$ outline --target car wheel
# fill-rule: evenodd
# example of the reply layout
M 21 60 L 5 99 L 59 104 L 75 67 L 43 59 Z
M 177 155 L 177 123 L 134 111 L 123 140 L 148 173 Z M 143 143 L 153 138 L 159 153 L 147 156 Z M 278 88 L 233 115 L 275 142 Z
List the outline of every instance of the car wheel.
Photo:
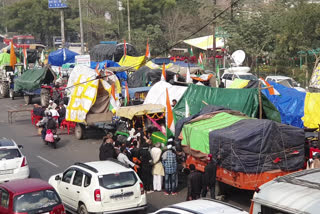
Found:
M 83 204 L 81 204 L 78 210 L 78 213 L 81 214 L 88 214 L 88 212 L 85 205 Z

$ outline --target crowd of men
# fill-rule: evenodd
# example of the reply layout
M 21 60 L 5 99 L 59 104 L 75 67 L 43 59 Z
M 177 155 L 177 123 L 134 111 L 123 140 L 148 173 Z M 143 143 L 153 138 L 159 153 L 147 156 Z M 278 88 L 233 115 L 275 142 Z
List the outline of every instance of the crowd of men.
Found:
M 208 155 L 208 164 L 205 169 L 204 173 L 197 171 L 194 165 L 190 164 L 188 169 L 180 167 L 184 159 L 184 155 L 183 151 L 177 151 L 175 144 L 173 139 L 169 139 L 166 146 L 162 147 L 162 143 L 154 143 L 152 142 L 149 134 L 141 139 L 137 138 L 128 138 L 126 142 L 120 143 L 115 136 L 114 138 L 110 132 L 107 136 L 105 136 L 99 150 L 99 159 L 102 160 L 113 158 L 134 169 L 142 180 L 145 189 L 147 193 L 155 191 L 159 192 L 163 190 L 165 195 L 177 195 L 178 187 L 178 176 L 180 171 L 182 171 L 186 174 L 188 174 L 187 182 L 188 192 L 186 199 L 189 200 L 194 200 L 202 197 L 206 197 L 209 189 L 211 198 L 215 198 L 216 162 L 212 160 L 212 156 Z

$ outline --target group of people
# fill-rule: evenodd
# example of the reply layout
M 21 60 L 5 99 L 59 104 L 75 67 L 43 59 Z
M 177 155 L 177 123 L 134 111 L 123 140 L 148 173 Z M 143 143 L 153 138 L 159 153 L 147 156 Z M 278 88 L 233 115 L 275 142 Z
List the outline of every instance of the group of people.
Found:
M 65 119 L 66 113 L 66 107 L 63 101 L 59 101 L 59 105 L 51 100 L 50 100 L 48 106 L 41 106 L 37 104 L 34 104 L 33 113 L 33 114 L 37 116 L 41 116 L 43 118 L 35 125 L 42 128 L 41 132 L 41 136 L 44 142 L 47 134 L 47 130 L 51 130 L 51 132 L 56 133 L 56 129 L 60 126 L 61 122 Z
M 178 186 L 177 173 L 178 167 L 177 152 L 174 145 L 173 140 L 169 140 L 166 147 L 162 149 L 162 144 L 160 143 L 152 144 L 150 137 L 150 135 L 142 137 L 143 140 L 137 139 L 129 139 L 124 143 L 119 143 L 116 137 L 112 137 L 109 133 L 103 140 L 100 150 L 99 156 L 100 160 L 106 160 L 110 158 L 114 158 L 126 165 L 132 167 L 138 174 L 142 181 L 147 192 L 162 191 L 163 179 L 164 178 L 165 195 L 170 195 L 168 194 L 176 195 Z
M 178 165 L 184 157 L 183 152 L 177 150 L 173 139 L 169 139 L 166 146 L 160 143 L 151 143 L 150 134 L 141 138 L 144 140 L 128 138 L 125 143 L 121 143 L 109 133 L 103 140 L 99 150 L 99 160 L 105 160 L 112 158 L 116 159 L 127 166 L 133 168 L 137 173 L 143 182 L 145 191 L 148 193 L 155 191 L 161 192 L 164 186 L 164 195 L 177 195 L 178 183 Z M 215 184 L 216 164 L 210 157 L 204 173 L 197 171 L 194 165 L 190 164 L 189 168 L 191 170 L 187 180 L 188 191 L 187 200 L 192 200 L 200 198 L 200 196 L 205 197 L 209 189 L 212 198 L 214 198 L 215 192 L 214 188 Z

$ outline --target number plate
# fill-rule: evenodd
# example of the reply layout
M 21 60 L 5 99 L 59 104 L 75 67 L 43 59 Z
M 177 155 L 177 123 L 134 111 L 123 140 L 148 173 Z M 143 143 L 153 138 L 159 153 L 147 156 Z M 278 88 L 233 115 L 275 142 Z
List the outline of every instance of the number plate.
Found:
M 0 173 L 0 175 L 8 174 L 12 174 L 13 172 L 13 170 L 1 170 Z

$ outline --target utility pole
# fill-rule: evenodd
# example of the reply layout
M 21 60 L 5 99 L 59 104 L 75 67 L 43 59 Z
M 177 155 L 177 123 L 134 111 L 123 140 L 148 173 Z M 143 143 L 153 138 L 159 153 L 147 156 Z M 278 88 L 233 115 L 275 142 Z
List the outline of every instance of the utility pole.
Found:
M 83 56 L 84 52 L 84 40 L 83 36 L 84 38 L 83 27 L 82 17 L 81 4 L 81 0 L 78 0 L 79 6 L 79 10 L 80 26 L 80 32 L 81 48 L 81 53 Z
M 129 0 L 127 0 L 127 6 L 128 20 L 128 40 L 130 44 L 131 42 L 131 34 L 130 19 L 130 11 L 129 4 Z
M 61 36 L 62 44 L 62 48 L 65 48 L 65 38 L 64 23 L 64 13 L 63 9 L 60 10 L 61 20 Z
M 5 12 L 6 13 L 5 7 L 6 5 L 5 4 L 5 0 L 2 0 L 2 3 L 4 16 L 6 16 Z M 6 24 L 5 29 L 6 35 L 6 37 L 8 33 L 8 29 Z
M 213 25 L 213 71 L 216 72 L 216 35 L 215 37 L 216 29 L 216 24 L 214 20 Z M 216 0 L 213 0 L 214 6 L 214 12 L 213 14 L 215 18 L 216 16 Z

